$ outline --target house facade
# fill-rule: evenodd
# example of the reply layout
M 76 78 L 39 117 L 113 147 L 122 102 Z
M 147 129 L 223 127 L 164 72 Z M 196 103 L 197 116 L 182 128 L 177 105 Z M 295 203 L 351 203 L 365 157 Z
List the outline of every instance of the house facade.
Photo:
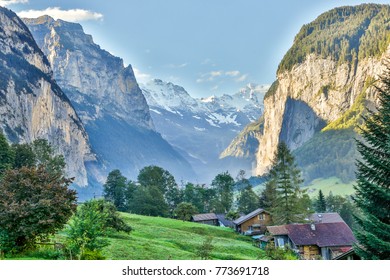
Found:
M 216 226 L 219 226 L 219 222 L 218 218 L 215 213 L 208 213 L 204 214 L 201 214 L 193 215 L 191 219 L 192 222 Z
M 243 234 L 252 236 L 253 235 L 260 234 L 264 234 L 266 230 L 266 227 L 271 224 L 271 218 L 270 213 L 266 211 L 263 209 L 259 208 L 248 214 L 239 218 L 234 221 L 233 222 L 235 226 L 235 230 L 240 233 Z
M 268 233 L 273 237 L 276 248 L 277 247 L 283 248 L 287 246 L 295 251 L 301 259 L 309 260 L 316 259 L 323 259 L 328 260 L 333 259 L 337 256 L 352 249 L 352 245 L 356 242 L 356 240 L 351 230 L 345 222 L 337 222 L 336 223 L 300 224 L 293 224 L 278 226 L 271 226 L 267 227 Z

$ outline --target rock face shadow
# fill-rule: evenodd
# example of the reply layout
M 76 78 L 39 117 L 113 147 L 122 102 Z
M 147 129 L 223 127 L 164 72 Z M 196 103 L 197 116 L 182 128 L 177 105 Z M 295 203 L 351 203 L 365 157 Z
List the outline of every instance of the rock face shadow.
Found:
M 326 126 L 326 122 L 316 114 L 313 110 L 308 104 L 303 101 L 294 99 L 288 97 L 286 102 L 286 106 L 285 111 L 283 117 L 283 121 L 280 135 L 279 137 L 280 141 L 284 141 L 288 146 L 292 150 L 294 150 L 302 146 L 302 145 L 313 137 L 315 133 L 319 131 Z

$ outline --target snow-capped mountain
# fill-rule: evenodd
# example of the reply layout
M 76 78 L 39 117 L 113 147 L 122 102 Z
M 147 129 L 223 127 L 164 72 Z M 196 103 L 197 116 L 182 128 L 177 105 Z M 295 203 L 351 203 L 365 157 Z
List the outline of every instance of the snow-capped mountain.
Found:
M 151 115 L 157 131 L 171 144 L 181 151 L 183 155 L 192 165 L 200 180 L 209 181 L 219 172 L 229 170 L 233 176 L 240 169 L 251 170 L 251 163 L 230 163 L 219 159 L 219 155 L 229 144 L 232 139 L 249 123 L 259 118 L 263 111 L 263 98 L 269 87 L 249 84 L 238 92 L 232 95 L 225 94 L 219 97 L 213 96 L 206 98 L 195 99 L 181 86 L 156 79 L 140 86 L 150 108 Z

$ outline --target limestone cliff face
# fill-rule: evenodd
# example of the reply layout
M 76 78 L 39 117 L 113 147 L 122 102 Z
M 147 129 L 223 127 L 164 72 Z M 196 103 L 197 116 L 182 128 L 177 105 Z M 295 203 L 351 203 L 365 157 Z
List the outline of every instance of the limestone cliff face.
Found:
M 256 155 L 257 163 L 255 173 L 261 175 L 267 172 L 271 165 L 279 142 L 284 140 L 292 151 L 301 147 L 316 134 L 326 126 L 326 130 L 338 128 L 355 128 L 365 106 L 371 106 L 377 101 L 373 88 L 373 82 L 385 69 L 383 62 L 390 54 L 390 5 L 365 4 L 357 6 L 347 6 L 334 9 L 319 16 L 315 21 L 303 26 L 295 38 L 294 43 L 281 62 L 277 74 L 277 80 L 266 95 L 264 102 L 264 127 L 262 135 L 259 140 L 260 144 Z
M 75 183 L 80 186 L 86 186 L 88 182 L 85 162 L 93 160 L 94 156 L 91 154 L 88 137 L 78 116 L 67 98 L 54 80 L 52 71 L 47 59 L 38 47 L 29 31 L 22 21 L 12 11 L 0 7 L 0 114 L 1 128 L 10 141 L 16 143 L 30 142 L 39 138 L 47 139 L 58 153 L 64 154 L 67 167 L 67 175 L 76 178 Z
M 149 129 L 154 129 L 146 101 L 136 81 L 131 65 L 125 67 L 122 59 L 118 58 L 103 50 L 93 42 L 92 36 L 84 33 L 81 25 L 60 20 L 56 21 L 46 15 L 37 19 L 23 19 L 31 31 L 38 44 L 46 55 L 54 71 L 54 75 L 59 85 L 64 88 L 69 97 L 76 107 L 84 123 L 108 115 L 117 117 L 129 123 Z
M 263 134 L 260 138 L 260 146 L 256 155 L 257 163 L 256 174 L 262 175 L 267 172 L 272 162 L 279 141 L 285 141 L 289 147 L 293 150 L 301 146 L 326 125 L 338 119 L 353 106 L 360 94 L 366 92 L 366 101 L 374 103 L 376 99 L 372 88 L 366 88 L 369 80 L 376 79 L 384 70 L 383 60 L 390 55 L 390 47 L 379 57 L 373 57 L 364 59 L 355 64 L 349 63 L 339 64 L 330 58 L 326 59 L 310 54 L 303 63 L 295 66 L 290 70 L 279 73 L 277 81 L 272 90 L 264 100 L 264 129 Z
M 81 25 L 54 19 L 45 16 L 35 19 L 24 19 L 38 44 L 46 55 L 53 68 L 55 78 L 71 101 L 83 122 L 90 139 L 92 150 L 97 156 L 99 166 L 92 166 L 88 169 L 97 185 L 104 183 L 108 172 L 114 169 L 120 169 L 124 175 L 133 179 L 137 176 L 139 170 L 148 165 L 158 165 L 168 170 L 178 178 L 194 178 L 194 173 L 190 165 L 155 129 L 146 100 L 135 78 L 131 65 L 125 67 L 122 59 L 114 56 L 94 43 L 90 35 L 85 34 Z

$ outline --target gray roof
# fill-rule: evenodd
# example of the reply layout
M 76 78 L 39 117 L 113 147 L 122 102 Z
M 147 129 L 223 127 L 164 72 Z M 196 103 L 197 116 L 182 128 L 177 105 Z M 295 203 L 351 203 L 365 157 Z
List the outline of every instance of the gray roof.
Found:
M 246 221 L 250 219 L 263 212 L 269 213 L 268 212 L 261 208 L 258 208 L 250 213 L 237 219 L 232 222 L 237 225 L 241 224 Z
M 197 214 L 192 216 L 193 221 L 197 222 L 198 221 L 216 220 L 218 220 L 218 218 L 215 213 L 208 213 L 204 214 Z
M 226 215 L 224 214 L 216 214 L 217 217 L 220 223 L 221 222 L 224 226 L 229 227 L 234 227 L 234 225 L 233 221 L 226 219 Z
M 338 213 L 314 213 L 309 216 L 309 220 L 315 223 L 333 223 L 344 222 L 344 221 L 340 216 Z

